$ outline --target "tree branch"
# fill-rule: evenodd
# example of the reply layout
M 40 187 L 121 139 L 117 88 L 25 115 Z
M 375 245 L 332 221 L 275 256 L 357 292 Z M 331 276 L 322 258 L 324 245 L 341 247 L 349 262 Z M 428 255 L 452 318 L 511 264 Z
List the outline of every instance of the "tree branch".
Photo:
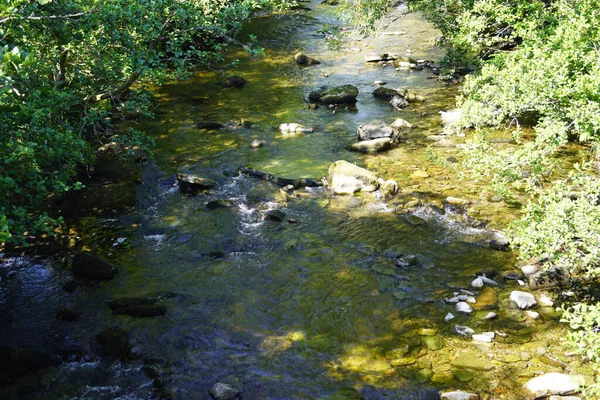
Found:
M 62 15 L 36 16 L 32 15 L 24 17 L 22 16 L 7 16 L 1 19 L 0 20 L 0 24 L 4 23 L 11 20 L 34 20 L 57 19 L 63 19 L 76 18 L 80 17 L 89 13 L 90 12 L 81 12 L 77 13 Z

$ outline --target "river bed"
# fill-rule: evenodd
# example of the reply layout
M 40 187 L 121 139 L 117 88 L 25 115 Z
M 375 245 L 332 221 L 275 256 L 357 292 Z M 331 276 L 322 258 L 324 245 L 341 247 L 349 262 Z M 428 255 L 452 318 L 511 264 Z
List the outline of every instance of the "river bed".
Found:
M 457 145 L 428 149 L 432 143 L 427 137 L 441 132 L 439 111 L 451 109 L 458 89 L 433 78 L 428 70 L 401 70 L 364 61 L 365 54 L 394 52 L 420 59 L 440 60 L 444 51 L 434 45 L 438 33 L 418 15 L 397 12 L 387 20 L 386 34 L 356 42 L 340 50 L 329 48 L 320 29 L 335 22 L 325 5 L 309 2 L 311 10 L 258 18 L 248 23 L 243 34 L 257 34 L 266 55 L 252 59 L 241 51 L 228 54 L 228 60 L 239 59 L 235 66 L 197 73 L 189 81 L 169 84 L 155 91 L 156 118 L 134 124 L 156 140 L 155 160 L 145 165 L 137 194 L 138 207 L 116 220 L 101 221 L 113 248 L 108 257 L 121 268 L 113 281 L 82 287 L 70 294 L 61 289 L 70 274 L 47 259 L 7 258 L 0 267 L 2 321 L 0 331 L 5 346 L 21 346 L 64 354 L 62 363 L 37 376 L 0 390 L 1 398 L 88 399 L 146 399 L 169 396 L 178 399 L 210 399 L 209 390 L 217 381 L 241 387 L 244 399 L 435 399 L 439 390 L 456 388 L 504 399 L 524 398 L 520 386 L 536 372 L 561 369 L 543 362 L 536 353 L 561 350 L 558 340 L 565 332 L 551 306 L 539 309 L 543 318 L 534 321 L 511 306 L 508 296 L 518 283 L 501 279 L 503 273 L 516 271 L 514 254 L 489 248 L 494 228 L 502 228 L 515 210 L 502 201 L 492 201 L 477 183 L 461 180 L 452 169 L 431 162 L 431 154 L 444 158 L 461 156 Z M 351 161 L 399 184 L 400 193 L 390 200 L 365 196 L 333 196 L 325 188 L 306 188 L 286 193 L 274 184 L 238 173 L 241 166 L 283 177 L 321 179 L 335 160 Z M 407 140 L 386 153 L 367 155 L 349 152 L 358 125 L 378 118 L 389 123 L 400 117 L 414 124 Z M 460 315 L 444 299 L 465 288 L 481 271 L 495 271 L 499 285 L 472 316 Z M 141 318 L 112 314 L 105 302 L 127 296 L 164 294 L 165 316 Z M 135 356 L 127 361 L 107 362 L 98 357 L 93 339 L 101 330 L 116 326 L 128 333 Z M 356 107 L 308 108 L 307 93 L 321 86 L 352 84 L 360 89 Z M 371 95 L 375 81 L 386 81 L 388 87 L 409 87 L 426 98 L 399 112 Z M 218 181 L 217 188 L 195 197 L 179 192 L 174 175 L 181 172 L 197 174 Z M 455 324 L 471 326 L 477 332 L 501 332 L 493 343 L 476 343 L 454 334 Z M 201 119 L 223 123 L 234 120 L 249 121 L 251 126 L 213 131 L 196 128 Z M 284 135 L 277 130 L 279 124 L 292 122 L 314 127 L 314 133 Z M 75 322 L 56 321 L 55 310 L 67 306 L 78 311 L 80 318 Z M 321 61 L 320 65 L 300 68 L 293 60 L 298 49 Z M 244 88 L 224 88 L 217 83 L 234 73 L 248 80 Z M 441 202 L 449 196 L 471 199 L 468 207 L 452 207 Z M 230 200 L 231 208 L 207 209 L 206 204 L 213 200 Z M 286 214 L 282 222 L 265 220 L 265 215 L 276 208 Z M 249 145 L 256 138 L 265 144 L 256 150 Z M 495 320 L 483 319 L 491 310 L 499 314 Z M 451 311 L 457 318 L 449 323 L 443 319 Z

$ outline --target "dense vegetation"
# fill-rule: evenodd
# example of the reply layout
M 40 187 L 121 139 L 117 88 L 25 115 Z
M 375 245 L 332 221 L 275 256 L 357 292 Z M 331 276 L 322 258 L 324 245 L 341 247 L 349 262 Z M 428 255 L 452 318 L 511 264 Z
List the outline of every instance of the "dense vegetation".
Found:
M 23 241 L 26 234 L 51 233 L 58 220 L 41 211 L 52 199 L 80 185 L 74 179 L 78 169 L 89 165 L 93 156 L 92 147 L 109 140 L 120 140 L 125 146 L 146 145 L 149 141 L 138 132 L 132 131 L 115 136 L 111 124 L 115 119 L 149 113 L 149 87 L 173 79 L 182 78 L 193 69 L 220 61 L 224 48 L 235 42 L 241 23 L 253 13 L 284 6 L 285 0 L 239 0 L 225 1 L 193 0 L 181 2 L 166 0 L 1 0 L 0 5 L 0 145 L 3 152 L 0 162 L 0 241 Z M 250 51 L 257 51 L 257 47 L 244 43 Z

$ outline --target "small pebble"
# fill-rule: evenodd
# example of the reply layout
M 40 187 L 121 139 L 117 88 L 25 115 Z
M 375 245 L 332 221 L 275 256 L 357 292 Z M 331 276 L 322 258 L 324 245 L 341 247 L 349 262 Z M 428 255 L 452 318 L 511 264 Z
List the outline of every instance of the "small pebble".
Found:
M 452 313 L 448 313 L 445 317 L 445 322 L 448 322 L 456 318 Z

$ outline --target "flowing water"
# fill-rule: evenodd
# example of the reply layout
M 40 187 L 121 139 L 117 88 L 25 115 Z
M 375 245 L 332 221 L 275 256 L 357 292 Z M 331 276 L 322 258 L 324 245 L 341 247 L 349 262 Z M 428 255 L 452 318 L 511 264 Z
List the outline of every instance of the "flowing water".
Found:
M 451 108 L 457 91 L 432 78 L 429 71 L 404 71 L 364 63 L 364 55 L 373 52 L 411 53 L 414 58 L 439 59 L 444 53 L 433 45 L 437 32 L 417 15 L 395 15 L 386 31 L 396 33 L 358 42 L 339 51 L 328 48 L 318 28 L 333 21 L 325 6 L 309 3 L 313 11 L 258 18 L 248 23 L 244 34 L 259 35 L 266 56 L 251 59 L 240 52 L 231 54 L 229 60 L 240 58 L 235 68 L 198 73 L 188 81 L 169 84 L 156 91 L 156 119 L 136 124 L 156 140 L 155 161 L 145 166 L 136 209 L 115 221 L 103 221 L 108 232 L 116 226 L 133 226 L 135 232 L 118 241 L 120 227 L 110 236 L 115 245 L 109 258 L 121 267 L 114 281 L 83 287 L 71 295 L 60 289 L 70 274 L 49 261 L 26 258 L 7 259 L 0 270 L 2 280 L 0 336 L 5 344 L 63 353 L 63 363 L 31 381 L 3 390 L 3 398 L 86 399 L 147 399 L 157 395 L 151 379 L 141 368 L 150 364 L 175 399 L 208 399 L 212 384 L 225 381 L 243 387 L 244 399 L 344 399 L 363 398 L 432 399 L 440 388 L 456 387 L 495 394 L 506 399 L 518 394 L 518 382 L 505 378 L 524 365 L 494 357 L 492 347 L 480 347 L 455 335 L 443 317 L 454 310 L 442 300 L 469 284 L 473 274 L 485 269 L 507 271 L 515 264 L 511 253 L 490 250 L 483 238 L 490 236 L 461 213 L 448 207 L 445 214 L 420 205 L 419 198 L 435 203 L 451 194 L 475 197 L 478 190 L 428 161 L 426 136 L 440 131 L 438 111 Z M 322 188 L 306 188 L 287 194 L 271 183 L 237 173 L 242 166 L 284 177 L 320 179 L 332 162 L 342 159 L 367 167 L 385 179 L 397 179 L 402 194 L 390 202 L 365 196 L 333 196 Z M 416 125 L 407 141 L 383 155 L 361 155 L 347 151 L 360 123 L 380 118 L 390 123 L 400 116 Z M 511 309 L 494 322 L 481 319 L 489 310 L 480 310 L 472 317 L 458 316 L 457 323 L 482 331 L 502 330 L 512 335 L 496 344 L 506 350 L 537 337 L 536 331 Z M 113 298 L 166 293 L 167 315 L 149 319 L 112 315 L 105 303 Z M 94 348 L 94 336 L 103 329 L 117 325 L 129 334 L 136 357 L 128 362 L 102 362 Z M 323 85 L 354 84 L 360 91 L 356 107 L 307 109 L 307 93 Z M 371 95 L 375 80 L 387 81 L 389 87 L 408 86 L 427 98 L 399 113 Z M 188 172 L 214 179 L 220 184 L 207 194 L 183 196 L 175 185 L 174 173 Z M 485 373 L 453 367 L 450 361 L 466 352 L 473 358 L 494 359 L 494 369 Z M 198 120 L 218 121 L 247 120 L 252 127 L 214 131 L 198 130 Z M 288 136 L 277 132 L 277 125 L 291 121 L 316 128 L 313 133 Z M 292 61 L 297 48 L 320 60 L 323 64 L 303 69 Z M 244 89 L 224 88 L 216 83 L 232 72 L 248 79 Z M 66 305 L 80 312 L 81 318 L 74 322 L 56 321 L 53 312 Z M 265 214 L 276 208 L 287 214 L 283 222 L 264 221 Z M 230 200 L 234 207 L 208 210 L 207 201 Z M 253 139 L 263 140 L 264 146 L 255 150 L 248 146 Z M 444 158 L 454 154 L 457 148 L 437 149 Z M 410 177 L 415 170 L 427 171 L 428 178 Z M 403 206 L 413 200 L 409 213 Z M 547 329 L 555 324 L 548 318 Z

